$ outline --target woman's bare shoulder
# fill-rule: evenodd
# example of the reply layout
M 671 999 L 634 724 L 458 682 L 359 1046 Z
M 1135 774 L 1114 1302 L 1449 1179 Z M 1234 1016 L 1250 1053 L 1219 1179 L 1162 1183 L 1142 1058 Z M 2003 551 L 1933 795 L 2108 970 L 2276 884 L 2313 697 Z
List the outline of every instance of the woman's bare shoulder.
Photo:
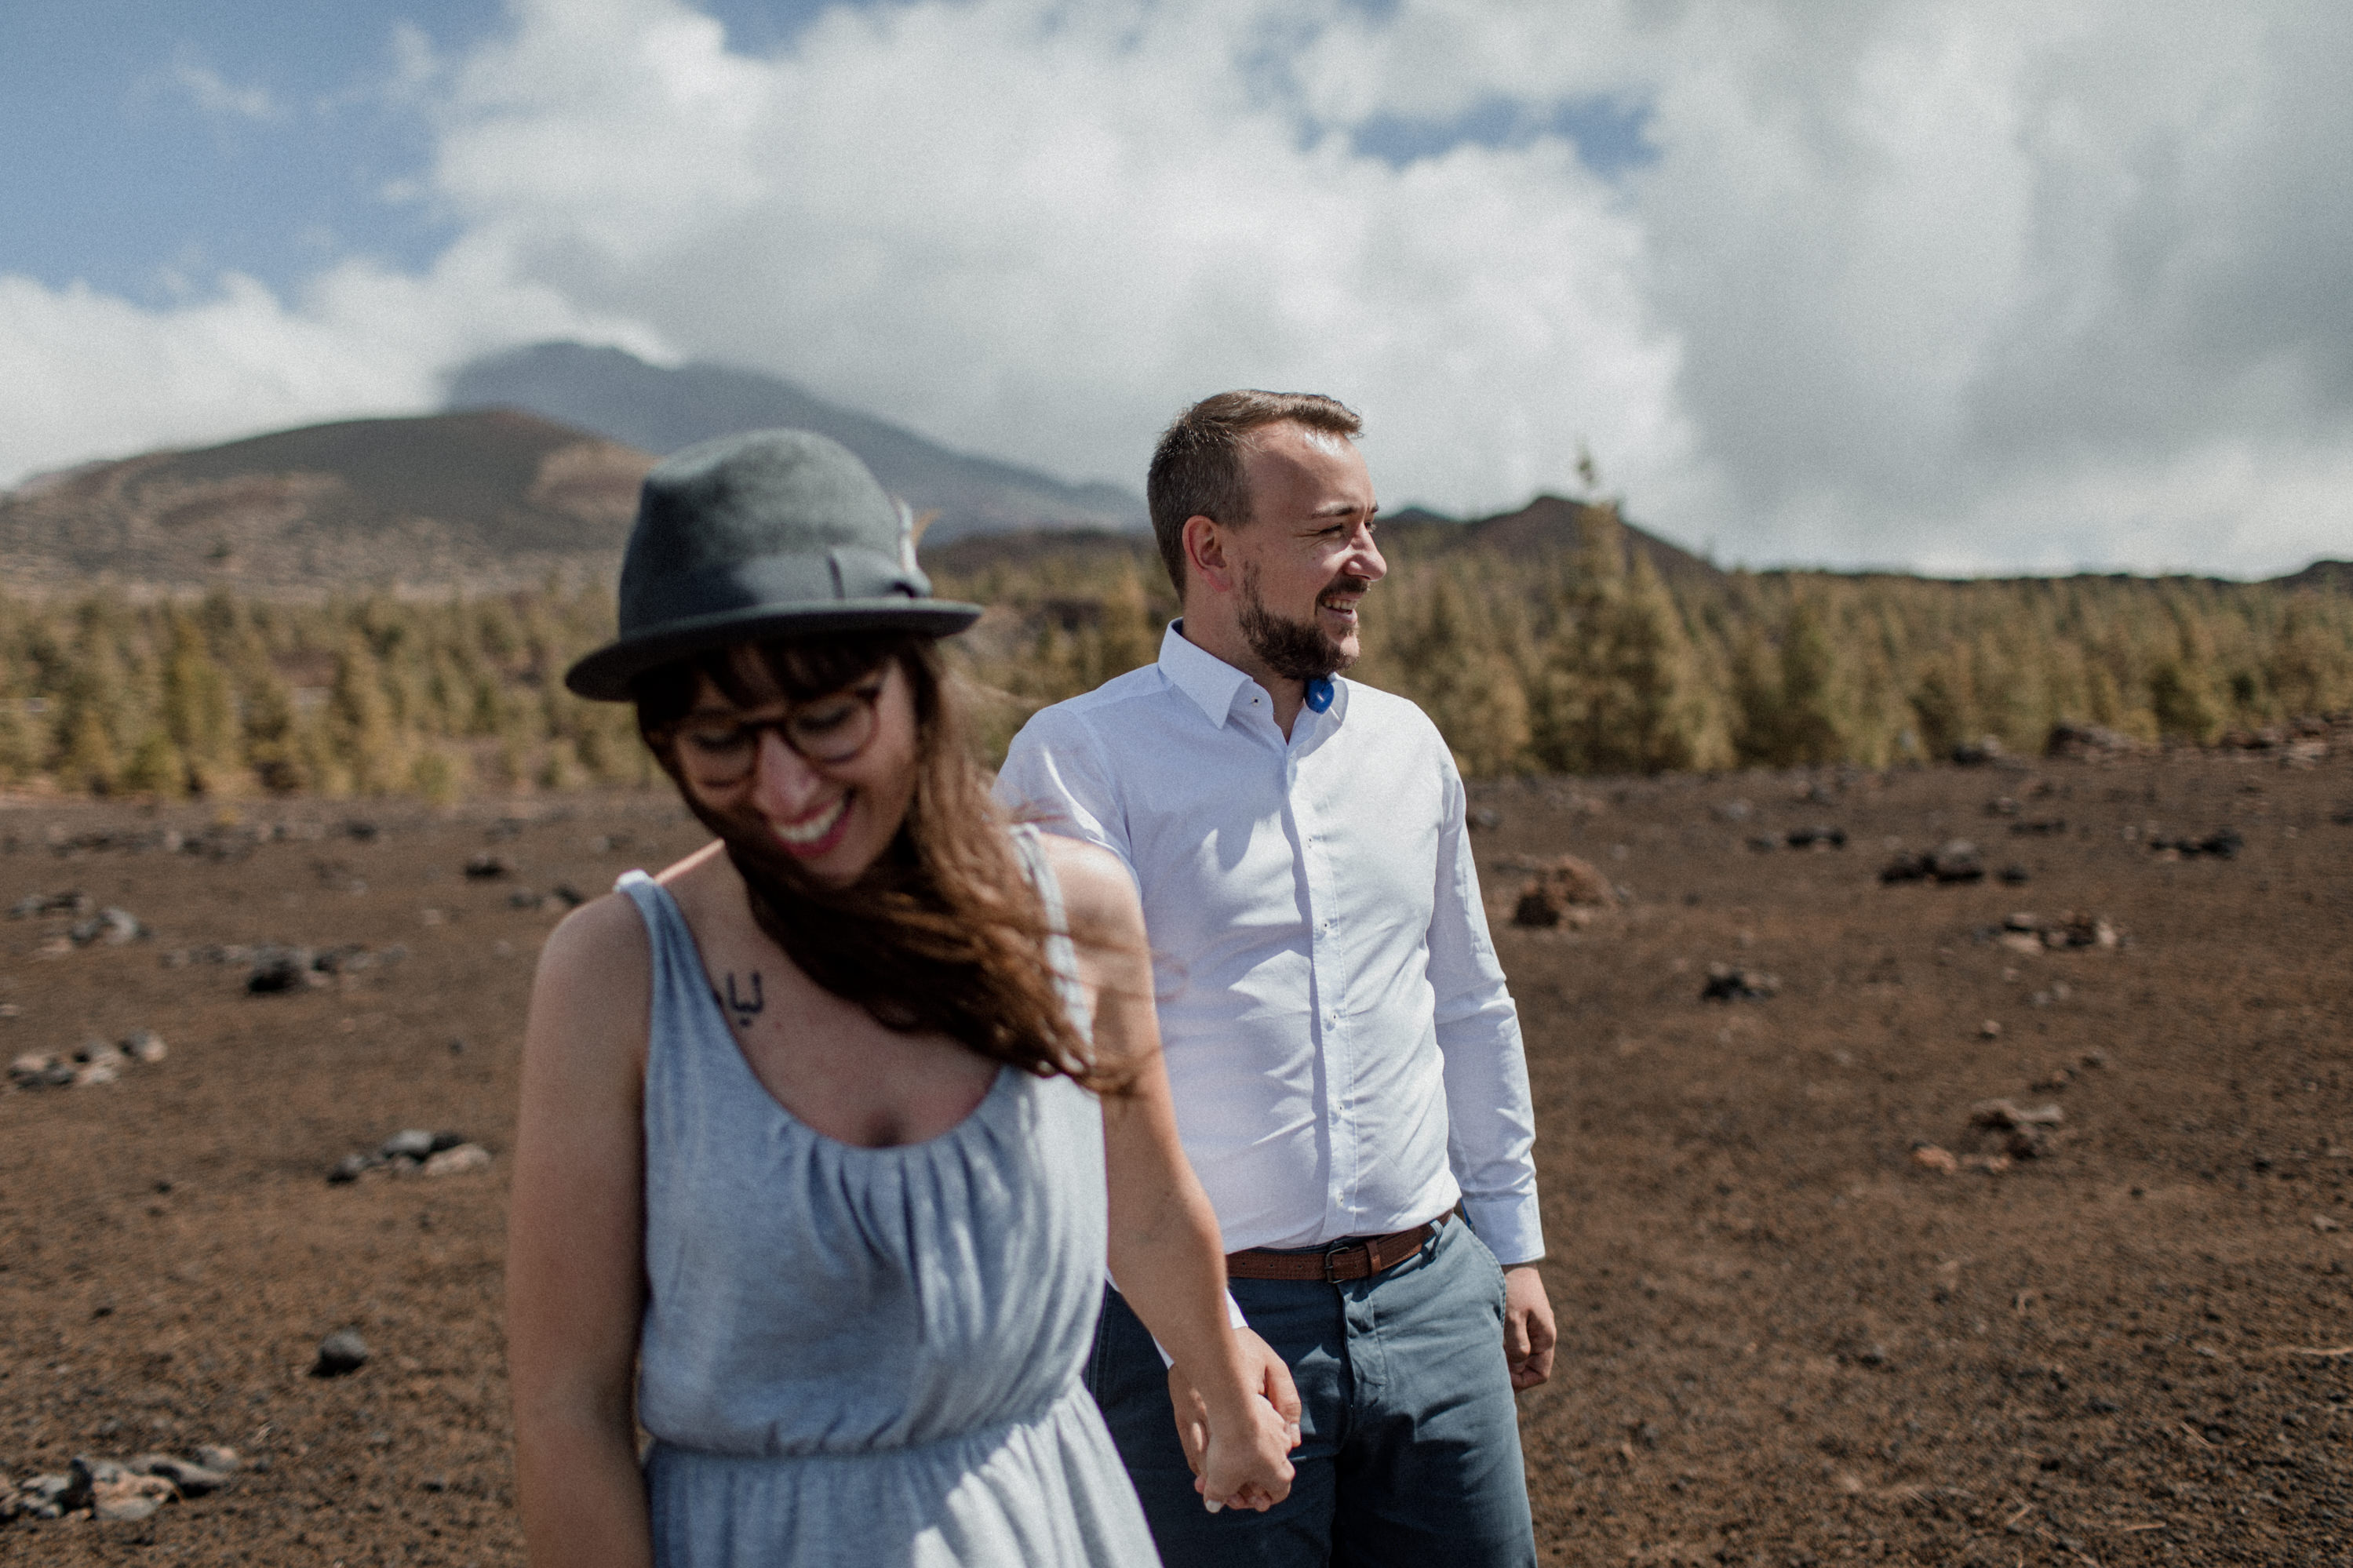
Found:
M 631 900 L 617 891 L 595 898 L 569 913 L 552 931 L 540 952 L 537 984 L 543 992 L 552 984 L 570 988 L 584 985 L 598 991 L 631 987 L 643 990 L 650 972 L 650 946 L 644 923 Z
M 1040 835 L 1048 863 L 1060 886 L 1073 937 L 1084 942 L 1124 945 L 1141 944 L 1145 933 L 1138 892 L 1124 863 L 1113 853 L 1092 843 L 1050 833 Z

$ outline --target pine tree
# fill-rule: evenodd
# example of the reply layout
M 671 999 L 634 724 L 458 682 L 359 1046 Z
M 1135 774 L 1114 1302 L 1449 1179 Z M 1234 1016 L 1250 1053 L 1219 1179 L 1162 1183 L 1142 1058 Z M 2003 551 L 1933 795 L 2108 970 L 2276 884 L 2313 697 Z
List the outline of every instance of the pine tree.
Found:
M 338 653 L 325 708 L 326 746 L 351 790 L 369 795 L 390 793 L 406 782 L 407 758 L 377 666 L 365 637 L 353 632 Z
M 163 679 L 162 714 L 164 731 L 180 759 L 185 787 L 205 795 L 234 793 L 245 783 L 236 701 L 229 675 L 211 656 L 200 624 L 175 613 L 170 620 L 171 644 Z

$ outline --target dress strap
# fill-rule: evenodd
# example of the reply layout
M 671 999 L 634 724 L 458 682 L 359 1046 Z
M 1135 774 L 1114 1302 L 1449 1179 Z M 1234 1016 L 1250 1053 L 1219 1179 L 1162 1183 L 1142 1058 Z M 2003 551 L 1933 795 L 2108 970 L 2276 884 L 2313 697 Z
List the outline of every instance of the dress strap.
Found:
M 652 952 L 658 1007 L 665 996 L 681 1004 L 709 989 L 697 947 L 684 915 L 667 889 L 640 868 L 625 871 L 617 880 L 614 889 L 635 903 L 646 926 Z

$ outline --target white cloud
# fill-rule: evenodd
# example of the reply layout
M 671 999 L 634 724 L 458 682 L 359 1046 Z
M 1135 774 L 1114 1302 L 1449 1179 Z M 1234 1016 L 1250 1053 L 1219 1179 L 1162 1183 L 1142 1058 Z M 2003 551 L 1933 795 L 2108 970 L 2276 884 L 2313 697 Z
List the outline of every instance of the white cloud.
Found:
M 174 81 L 206 112 L 225 117 L 263 121 L 282 118 L 284 110 L 265 89 L 259 87 L 236 87 L 202 61 L 185 56 L 175 62 L 172 74 Z
M 640 3 L 523 5 L 515 37 L 474 59 L 450 105 L 436 184 L 471 225 L 512 247 L 519 269 L 608 310 L 652 321 L 684 350 L 772 366 L 959 444 L 1135 485 L 1157 426 L 1190 398 L 1235 384 L 1317 388 L 1362 405 L 1388 494 L 1461 509 L 1513 503 L 1568 476 L 1582 436 L 1646 494 L 1690 485 L 1690 438 L 1674 404 L 1677 345 L 1645 309 L 1640 222 L 1557 139 L 1508 151 L 1468 147 L 1400 170 L 1352 153 L 1342 132 L 1320 133 L 1299 96 L 1253 65 L 1253 51 L 1314 27 L 1314 7 L 1061 5 L 1017 0 L 831 13 L 772 61 L 728 56 L 715 26 L 681 6 Z
M 0 275 L 0 359 L 10 374 L 0 381 L 0 484 L 14 484 L 34 472 L 94 458 L 228 439 L 269 428 L 343 417 L 426 412 L 438 404 L 442 367 L 483 349 L 562 335 L 614 342 L 652 356 L 666 349 L 644 328 L 584 312 L 542 285 L 512 283 L 480 247 L 459 244 L 426 276 L 413 279 L 362 262 L 345 262 L 314 280 L 299 301 L 284 301 L 250 279 L 228 275 L 210 299 L 152 310 L 79 286 L 53 289 L 23 276 Z
M 293 302 L 231 279 L 203 301 L 166 311 L 0 279 L 0 355 L 58 367 L 58 397 L 0 390 L 0 471 L 356 408 L 423 406 L 440 368 L 481 350 L 561 331 L 769 368 L 965 447 L 1134 485 L 1155 428 L 1189 397 L 1237 383 L 1328 390 L 1361 406 L 1384 499 L 1481 510 L 1569 486 L 1581 437 L 1640 519 L 1750 562 L 1908 563 L 1946 570 L 2086 564 L 2276 571 L 2353 536 L 2353 337 L 2329 325 L 2353 283 L 2351 13 L 2317 0 L 2220 8 L 2175 0 L 2091 0 L 2063 8 L 1950 0 L 1606 0 L 1502 7 L 1478 0 L 938 0 L 825 13 L 773 58 L 730 53 L 719 26 L 681 0 L 512 0 L 507 36 L 450 57 L 404 33 L 393 95 L 430 115 L 438 153 L 408 192 L 455 219 L 464 237 L 421 277 L 345 263 Z M 1357 152 L 1351 132 L 1378 119 L 1444 125 L 1503 99 L 1547 111 L 1597 98 L 1643 108 L 1655 159 L 1606 182 L 1557 134 L 1461 147 L 1399 167 Z

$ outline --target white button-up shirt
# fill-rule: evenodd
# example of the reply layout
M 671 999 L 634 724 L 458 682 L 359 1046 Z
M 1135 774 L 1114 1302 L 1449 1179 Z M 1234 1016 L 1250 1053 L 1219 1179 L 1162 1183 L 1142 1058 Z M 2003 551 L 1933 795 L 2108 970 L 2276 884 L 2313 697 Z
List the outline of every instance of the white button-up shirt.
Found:
M 1533 1159 L 1533 1112 L 1516 1014 L 1489 937 L 1466 834 L 1464 788 L 1440 731 L 1409 700 L 1341 679 L 1325 711 L 1302 709 L 1287 742 L 1273 720 L 1271 697 L 1248 676 L 1188 642 L 1171 626 L 1156 662 L 1035 714 L 1014 742 L 996 787 L 999 800 L 1051 829 L 1103 846 L 1121 858 L 1137 882 L 1154 956 L 1160 1026 L 1182 1143 L 1215 1208 L 1228 1249 L 1305 1247 L 1411 1227 L 1461 1205 L 1472 1226 L 1507 1265 L 1543 1254 Z

